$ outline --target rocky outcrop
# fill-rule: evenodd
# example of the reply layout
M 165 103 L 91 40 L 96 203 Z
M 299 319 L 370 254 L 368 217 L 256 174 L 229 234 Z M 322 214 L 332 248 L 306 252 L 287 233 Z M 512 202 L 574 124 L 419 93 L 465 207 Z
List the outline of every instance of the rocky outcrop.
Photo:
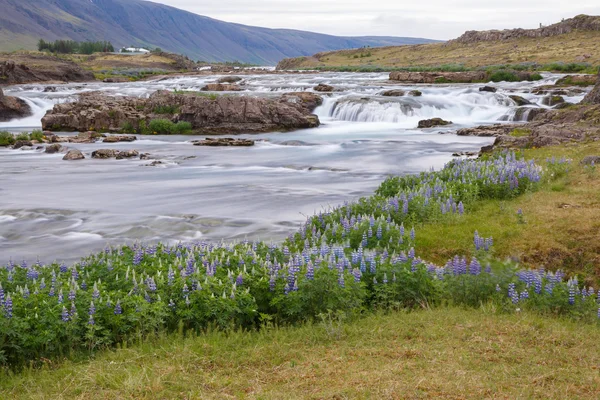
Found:
M 600 104 L 600 72 L 598 75 L 597 81 L 594 87 L 590 93 L 588 93 L 582 102 L 582 104 L 596 105 Z
M 68 160 L 68 161 L 85 159 L 85 157 L 82 152 L 76 149 L 71 149 L 73 150 L 69 150 L 65 156 L 64 155 L 63 160 Z
M 569 33 L 575 31 L 600 31 L 600 17 L 596 16 L 579 15 L 577 16 L 552 25 L 535 29 L 521 29 L 501 30 L 479 31 L 468 31 L 458 38 L 448 42 L 448 44 L 457 43 L 467 44 L 485 41 L 502 41 L 521 38 L 523 37 L 536 38 L 555 36 Z
M 425 128 L 430 128 L 440 126 L 444 126 L 452 124 L 452 121 L 447 121 L 440 118 L 431 118 L 433 119 L 422 120 L 418 122 L 418 128 L 422 129 Z
M 472 136 L 497 137 L 493 147 L 514 148 L 540 147 L 564 143 L 591 140 L 600 140 L 600 105 L 575 105 L 566 109 L 556 110 L 548 110 L 535 116 L 531 122 L 524 124 L 516 124 L 508 125 L 502 124 L 461 129 L 456 132 L 461 136 Z
M 600 156 L 593 155 L 591 156 L 585 156 L 581 162 L 582 165 L 600 165 Z
M 226 77 L 222 77 L 217 80 L 217 83 L 234 83 L 242 81 L 243 78 L 238 76 L 224 76 Z
M 255 141 L 247 139 L 222 138 L 206 138 L 205 140 L 195 141 L 191 142 L 196 146 L 215 146 L 238 147 L 245 147 L 254 146 Z
M 491 80 L 497 80 L 493 76 L 491 72 L 485 71 L 444 72 L 416 72 L 394 71 L 389 74 L 389 79 L 395 81 L 417 84 L 432 84 L 455 83 L 472 83 L 487 82 Z M 533 73 L 519 71 L 508 71 L 520 81 L 530 81 L 536 79 Z
M 9 96 L 5 96 L 1 88 L 0 89 L 0 122 L 11 121 L 9 120 L 23 118 L 31 115 L 32 113 L 31 109 L 27 103 L 21 99 L 14 97 Z
M 565 103 L 565 101 L 563 97 L 559 95 L 551 95 L 544 97 L 542 100 L 542 104 L 551 107 L 558 105 L 558 104 Z
M 92 158 L 97 159 L 107 159 L 111 158 L 122 159 L 134 158 L 139 156 L 139 152 L 135 150 L 129 150 L 121 151 L 113 149 L 100 149 L 92 152 Z
M 57 57 L 40 54 L 18 54 L 12 55 L 10 54 L 0 55 L 0 84 L 8 84 L 6 85 L 40 82 L 56 81 L 71 82 L 92 81 L 95 79 L 93 73 L 85 70 L 73 62 L 63 60 Z
M 516 109 L 515 114 L 512 121 L 527 122 L 532 121 L 536 116 L 541 114 L 547 111 L 547 109 L 534 107 L 520 107 Z
M 314 93 L 310 92 L 292 92 L 288 93 L 284 93 L 281 97 L 281 100 L 299 106 L 303 108 L 309 112 L 313 112 L 318 106 L 322 105 L 323 101 L 322 97 Z
M 595 75 L 588 74 L 584 75 L 568 75 L 561 78 L 554 84 L 558 86 L 566 85 L 589 86 L 594 85 L 598 79 Z
M 389 90 L 385 91 L 380 94 L 381 96 L 390 97 L 401 97 L 405 95 L 405 90 L 395 89 L 393 90 Z
M 107 135 L 103 140 L 104 143 L 108 143 L 127 142 L 132 142 L 138 139 L 133 135 Z
M 531 105 L 531 102 L 520 96 L 514 95 L 510 95 L 509 98 L 515 102 L 517 106 L 520 106 Z
M 418 90 L 412 90 L 408 92 L 408 95 L 414 97 L 418 97 L 422 96 L 422 92 Z
M 166 91 L 158 91 L 148 98 L 126 97 L 112 97 L 97 93 L 89 93 L 80 96 L 77 102 L 57 104 L 42 119 L 42 129 L 56 131 L 95 131 L 118 132 L 124 128 L 141 133 L 155 119 L 164 119 L 164 115 L 153 114 L 155 109 L 166 106 L 175 107 L 180 111 L 171 117 L 172 122 L 189 122 L 196 133 L 213 134 L 225 133 L 229 134 L 280 131 L 317 127 L 320 123 L 318 117 L 312 114 L 310 108 L 318 102 L 317 97 L 295 94 L 293 102 L 290 95 L 277 98 L 261 98 L 249 96 L 220 96 L 212 98 L 190 94 L 176 94 Z
M 455 72 L 414 72 L 394 71 L 389 74 L 390 81 L 391 80 L 410 83 L 421 84 L 446 83 L 450 82 L 455 83 L 463 83 L 484 82 L 487 78 L 487 73 L 483 71 Z
M 332 92 L 334 91 L 334 87 L 330 85 L 320 83 L 312 89 L 318 92 Z
M 233 84 L 210 83 L 201 88 L 202 91 L 215 91 L 219 92 L 224 91 L 240 91 L 243 89 L 237 85 Z

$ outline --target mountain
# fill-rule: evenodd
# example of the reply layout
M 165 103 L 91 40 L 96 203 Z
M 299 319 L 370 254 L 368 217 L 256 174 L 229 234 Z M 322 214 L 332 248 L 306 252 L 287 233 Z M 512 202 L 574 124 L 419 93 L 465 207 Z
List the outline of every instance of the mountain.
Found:
M 267 65 L 274 65 L 283 58 L 311 55 L 317 52 L 340 49 L 425 43 L 435 42 L 427 39 L 394 37 L 342 37 L 288 29 L 271 29 L 224 22 L 164 5 L 140 0 L 0 0 L 0 50 L 34 49 L 39 39 L 50 40 L 60 39 L 85 40 L 109 40 L 117 47 L 133 45 L 143 47 L 159 47 L 167 51 L 184 54 L 192 58 L 207 61 L 237 61 Z

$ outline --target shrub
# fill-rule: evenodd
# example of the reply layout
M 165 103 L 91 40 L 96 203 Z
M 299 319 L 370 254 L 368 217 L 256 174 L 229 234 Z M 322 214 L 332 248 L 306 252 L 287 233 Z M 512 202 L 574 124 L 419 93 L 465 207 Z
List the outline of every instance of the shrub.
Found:
M 30 140 L 30 137 L 28 133 L 24 132 L 17 134 L 16 139 L 16 140 L 21 141 L 26 141 Z
M 157 119 L 150 121 L 148 127 L 151 133 L 161 134 L 164 135 L 169 134 L 172 132 L 174 124 L 172 121 L 165 119 Z
M 35 130 L 31 132 L 30 136 L 31 140 L 35 140 L 39 142 L 42 142 L 44 138 L 44 135 L 42 131 L 40 130 Z
M 502 82 L 500 81 L 513 82 L 520 81 L 520 80 L 515 73 L 507 71 L 500 70 L 494 72 L 490 74 L 489 80 L 493 82 Z
M 162 106 L 158 106 L 154 108 L 153 112 L 156 114 L 175 114 L 179 113 L 179 106 L 175 105 L 164 105 Z
M 14 144 L 15 143 L 15 139 L 14 135 L 6 131 L 0 131 L 0 146 L 9 146 Z
M 171 134 L 179 134 L 179 135 L 183 134 L 187 134 L 191 132 L 192 130 L 192 124 L 188 122 L 183 121 L 179 121 L 179 122 L 173 125 L 171 129 Z
M 125 133 L 135 133 L 135 129 L 133 125 L 130 121 L 126 121 L 123 125 L 121 129 L 122 132 Z

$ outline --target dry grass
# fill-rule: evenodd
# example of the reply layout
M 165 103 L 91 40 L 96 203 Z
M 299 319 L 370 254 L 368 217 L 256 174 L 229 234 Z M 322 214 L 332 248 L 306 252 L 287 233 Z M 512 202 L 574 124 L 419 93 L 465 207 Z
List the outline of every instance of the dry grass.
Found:
M 78 364 L 68 363 L 54 370 L 28 371 L 15 377 L 2 376 L 0 380 L 0 397 L 15 399 L 191 399 L 206 398 L 293 399 L 297 398 L 328 399 L 364 398 L 381 399 L 418 398 L 463 399 L 499 398 L 506 399 L 529 398 L 551 399 L 580 398 L 597 399 L 600 395 L 600 349 L 597 345 L 600 335 L 599 328 L 525 314 L 501 315 L 488 309 L 474 310 L 445 309 L 371 316 L 348 324 L 323 324 L 250 333 L 212 333 L 189 339 L 170 337 L 134 348 L 105 353 L 93 361 Z
M 585 61 L 593 65 L 600 65 L 600 53 L 597 46 L 600 41 L 600 32 L 575 32 L 558 36 L 543 38 L 521 38 L 507 41 L 483 42 L 468 44 L 453 43 L 448 45 L 444 43 L 348 50 L 321 53 L 313 57 L 300 57 L 295 63 L 294 68 L 309 68 L 319 66 L 380 66 L 384 67 L 435 66 L 447 64 L 461 64 L 467 67 L 476 67 L 500 64 L 510 64 L 526 62 L 536 62 L 542 64 L 557 62 L 578 62 L 577 58 L 585 54 L 591 56 Z

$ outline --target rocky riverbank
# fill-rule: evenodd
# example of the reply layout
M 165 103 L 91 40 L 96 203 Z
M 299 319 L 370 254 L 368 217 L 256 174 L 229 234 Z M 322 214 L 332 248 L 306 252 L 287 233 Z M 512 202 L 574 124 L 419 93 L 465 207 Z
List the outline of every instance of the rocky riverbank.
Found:
M 494 72 L 486 71 L 445 72 L 416 72 L 394 71 L 389 74 L 390 80 L 415 84 L 453 83 L 469 83 L 488 82 L 496 79 Z M 520 81 L 532 81 L 541 78 L 538 74 L 521 71 L 508 71 L 498 76 L 498 80 L 506 80 L 508 78 Z
M 74 62 L 61 59 L 57 57 L 45 54 L 25 53 L 13 53 L 15 54 L 0 53 L 0 85 L 4 85 L 23 84 L 41 82 L 82 82 L 96 80 L 92 72 L 85 70 L 79 65 Z
M 228 96 L 204 95 L 193 92 L 183 94 L 166 91 L 157 91 L 148 98 L 106 96 L 98 92 L 81 95 L 77 102 L 58 104 L 43 117 L 42 122 L 43 129 L 53 131 L 85 131 L 142 133 L 152 133 L 152 121 L 165 119 L 169 123 L 188 123 L 193 133 L 210 134 L 226 133 L 231 134 L 282 131 L 317 127 L 320 123 L 318 117 L 312 113 L 313 109 L 323 101 L 320 97 L 312 93 L 287 93 L 278 98 L 263 98 L 247 96 Z
M 533 117 L 531 121 L 525 124 L 501 124 L 460 129 L 456 132 L 460 136 L 471 136 L 496 137 L 495 143 L 481 150 L 488 151 L 495 147 L 508 148 L 522 148 L 541 147 L 572 142 L 580 142 L 588 140 L 600 140 L 600 74 L 595 87 L 583 100 L 579 105 L 568 105 L 560 109 L 548 110 Z

